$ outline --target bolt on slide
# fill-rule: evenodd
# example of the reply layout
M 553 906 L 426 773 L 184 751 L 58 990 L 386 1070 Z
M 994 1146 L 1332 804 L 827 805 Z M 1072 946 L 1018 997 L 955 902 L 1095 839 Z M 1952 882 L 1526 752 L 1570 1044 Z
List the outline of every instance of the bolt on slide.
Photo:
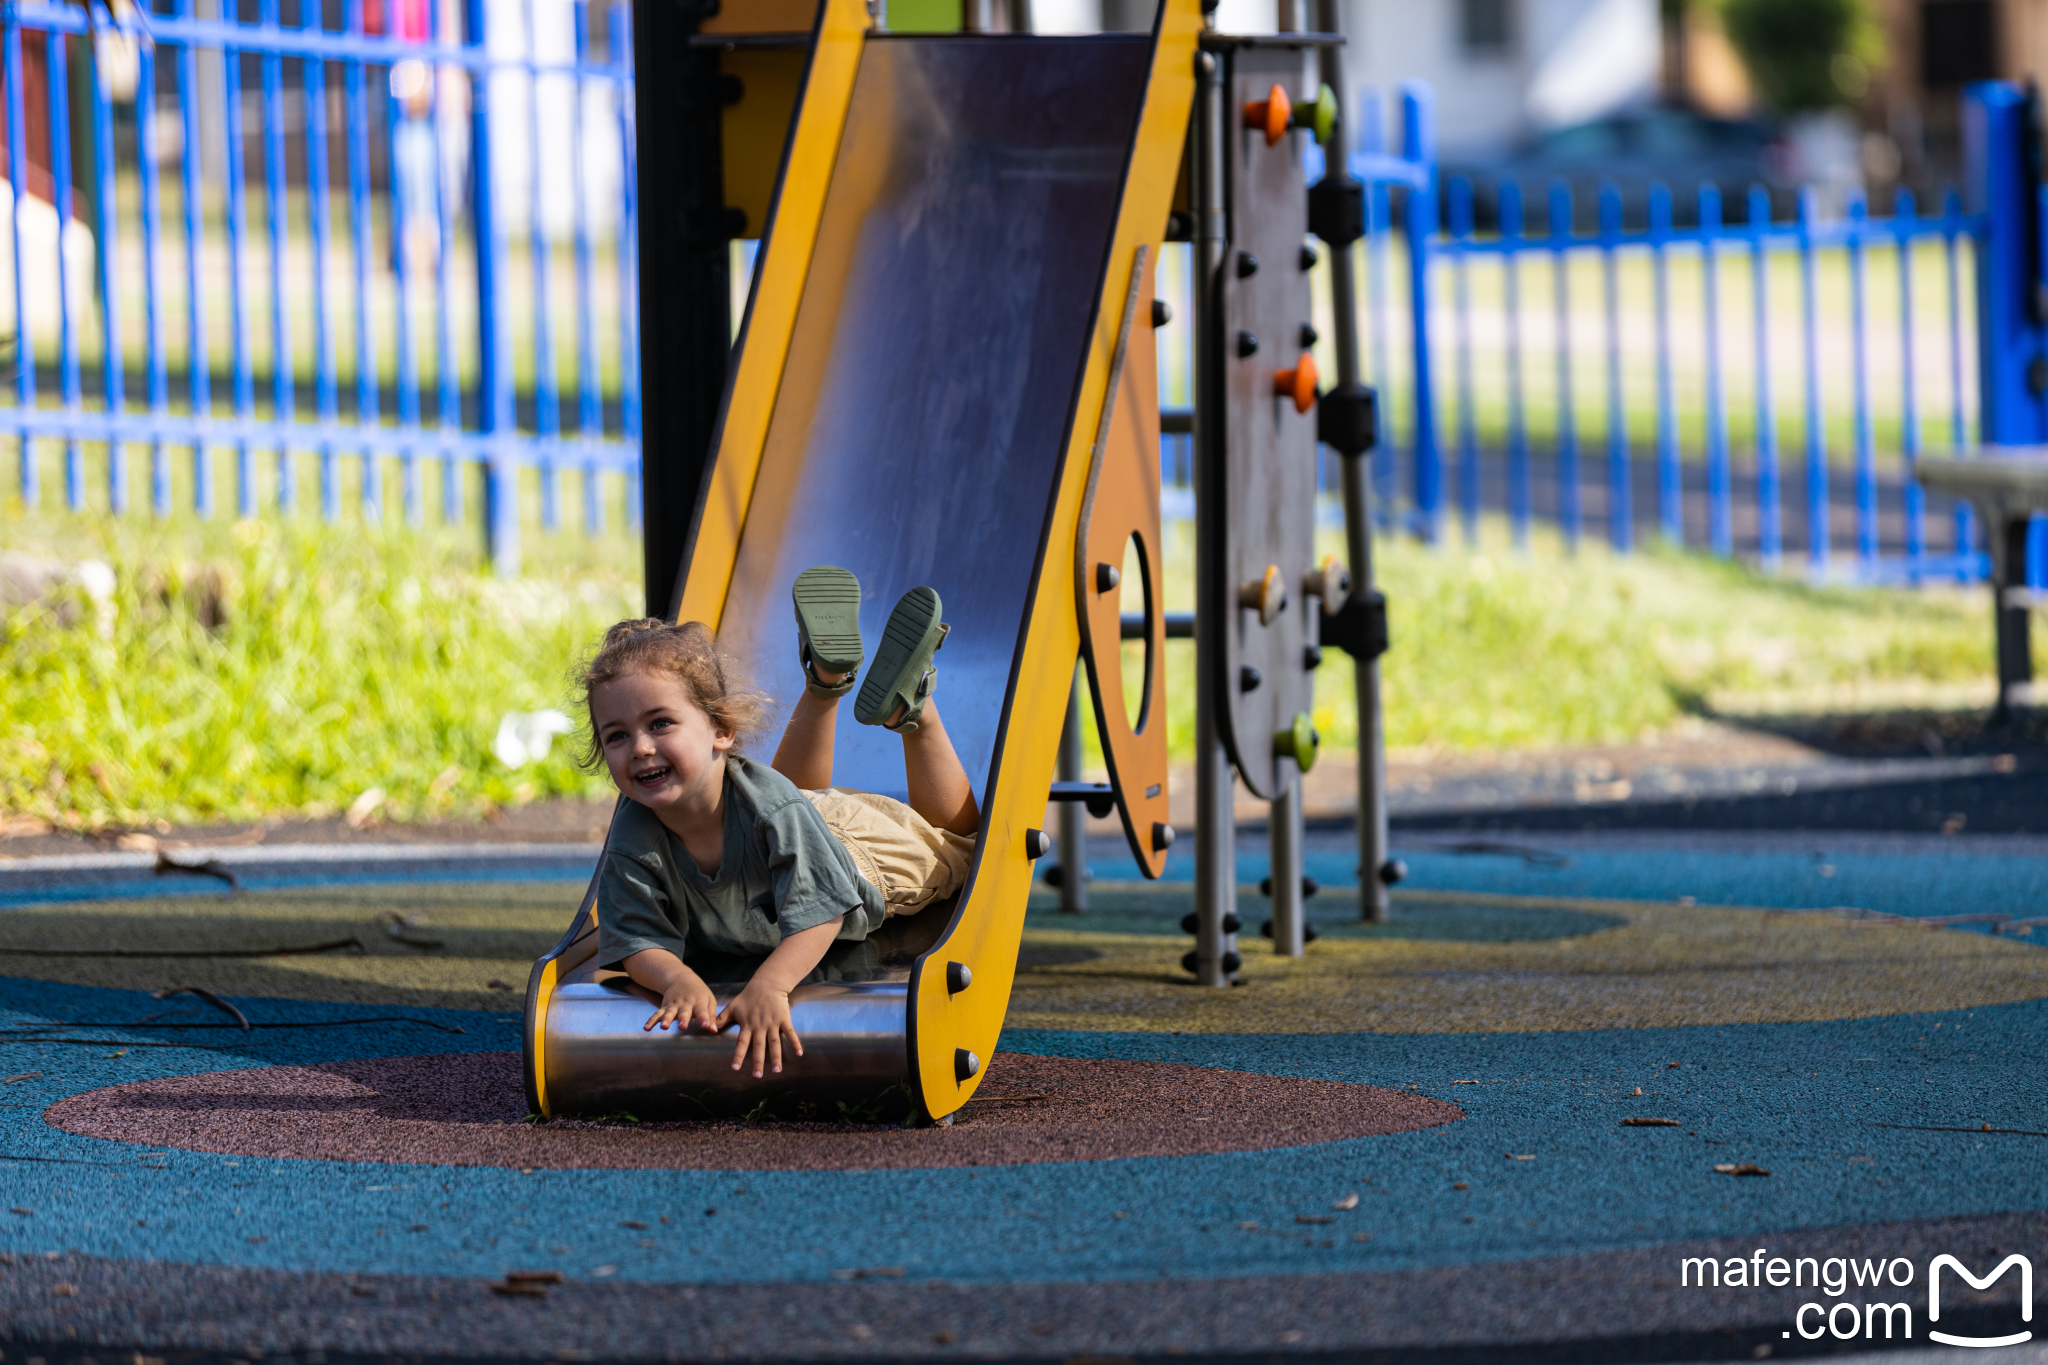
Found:
M 781 86 L 788 115 L 755 278 L 687 535 L 649 523 L 649 540 L 680 540 L 672 616 L 705 623 L 786 711 L 805 690 L 788 623 L 792 582 L 811 564 L 848 565 L 863 584 L 862 620 L 871 640 L 898 594 L 924 584 L 940 593 L 952 631 L 939 667 L 946 726 L 980 798 L 983 825 L 959 896 L 885 925 L 875 977 L 798 986 L 790 1001 L 805 1055 L 763 1081 L 731 1069 L 731 1040 L 697 1031 L 645 1031 L 652 995 L 598 964 L 594 881 L 563 940 L 533 967 L 526 998 L 525 1051 L 528 1102 L 539 1115 L 693 1116 L 786 1091 L 825 1100 L 905 1083 L 924 1117 L 944 1121 L 974 1094 L 1004 1022 L 1036 859 L 1077 657 L 1087 662 L 1117 806 L 1140 868 L 1159 876 L 1168 843 L 1159 516 L 1159 425 L 1152 280 L 1181 168 L 1202 18 L 1197 0 L 1165 0 L 1152 33 L 1070 36 L 882 33 L 859 0 L 822 0 L 808 33 L 747 33 L 752 7 L 771 30 L 790 4 L 730 0 L 689 50 L 721 49 L 741 63 L 800 51 Z M 895 736 L 861 725 L 837 734 L 834 785 L 903 795 L 902 749 Z M 1121 667 L 1125 594 L 1142 595 L 1146 668 L 1139 705 L 1125 706 Z M 719 97 L 737 110 L 777 96 L 776 80 L 720 77 Z M 696 380 L 642 363 L 649 396 Z M 727 187 L 749 173 L 726 143 Z M 641 258 L 651 269 L 659 238 L 644 230 Z

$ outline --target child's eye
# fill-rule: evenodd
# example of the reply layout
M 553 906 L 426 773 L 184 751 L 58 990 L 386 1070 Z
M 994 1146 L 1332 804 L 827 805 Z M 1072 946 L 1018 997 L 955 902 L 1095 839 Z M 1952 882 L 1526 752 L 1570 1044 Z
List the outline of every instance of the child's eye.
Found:
M 659 731 L 673 726 L 674 722 L 667 718 L 658 718 L 651 722 L 649 728 L 655 731 Z

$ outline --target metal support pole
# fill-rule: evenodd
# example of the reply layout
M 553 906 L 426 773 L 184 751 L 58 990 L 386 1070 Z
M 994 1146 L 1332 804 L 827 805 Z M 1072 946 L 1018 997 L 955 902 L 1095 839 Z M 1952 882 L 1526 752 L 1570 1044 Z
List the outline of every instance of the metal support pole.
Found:
M 1992 597 L 1994 606 L 1995 653 L 1998 689 L 1993 724 L 2003 726 L 2019 723 L 2031 717 L 2033 702 L 2033 671 L 2030 631 L 2032 613 L 2027 598 L 2027 543 L 2030 525 L 2025 513 L 2014 515 L 2010 509 L 1993 504 L 1986 519 L 1997 544 L 1993 559 Z
M 1061 913 L 1078 914 L 1088 910 L 1088 885 L 1090 878 L 1086 856 L 1085 805 L 1077 801 L 1060 802 L 1058 817 L 1059 860 Z M 1057 776 L 1062 783 L 1081 781 L 1082 761 L 1081 728 L 1083 679 L 1078 670 L 1070 692 L 1069 706 L 1058 753 Z
M 1361 918 L 1372 923 L 1386 920 L 1391 896 L 1385 872 L 1391 867 L 1379 661 L 1353 658 L 1357 716 L 1357 823 Z M 1354 595 L 1365 600 L 1374 590 L 1371 489 L 1368 451 L 1340 451 L 1346 526 L 1347 558 Z M 1330 267 L 1338 386 L 1358 386 L 1361 374 L 1353 243 L 1331 244 Z M 1326 164 L 1339 176 L 1348 176 L 1347 110 L 1341 50 L 1328 46 L 1318 51 L 1321 80 L 1338 93 L 1339 115 L 1325 149 Z M 1341 31 L 1340 0 L 1320 0 L 1323 31 Z
M 1223 643 L 1222 633 L 1237 612 L 1223 565 L 1224 405 L 1220 324 L 1222 273 L 1228 243 L 1224 204 L 1225 103 L 1222 64 L 1215 53 L 1201 52 L 1196 55 L 1197 87 L 1195 126 L 1196 405 L 1193 474 L 1196 491 L 1196 751 L 1197 775 L 1195 912 L 1197 923 L 1197 983 L 1218 988 L 1230 984 L 1236 952 L 1233 933 L 1225 925 L 1235 923 L 1234 770 L 1221 738 Z
M 1280 785 L 1270 809 L 1269 838 L 1273 953 L 1280 956 L 1301 957 L 1305 951 L 1305 922 L 1303 892 L 1304 817 L 1301 774 L 1292 758 L 1283 757 L 1275 761 Z

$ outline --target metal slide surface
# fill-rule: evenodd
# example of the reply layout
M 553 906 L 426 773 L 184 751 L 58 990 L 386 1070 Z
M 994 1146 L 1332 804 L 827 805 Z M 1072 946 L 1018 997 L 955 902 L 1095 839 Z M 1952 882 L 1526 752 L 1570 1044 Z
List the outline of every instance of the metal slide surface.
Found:
M 1130 142 L 1150 63 L 1150 37 L 1022 38 L 961 36 L 870 39 L 860 71 L 718 636 L 780 704 L 775 732 L 803 690 L 789 599 L 794 576 L 813 563 L 845 565 L 862 580 L 864 637 L 875 642 L 898 595 L 923 583 L 938 589 L 953 630 L 938 658 L 937 705 L 977 791 L 985 786 L 1087 347 Z M 903 796 L 902 740 L 884 729 L 855 725 L 847 709 L 836 733 L 835 784 Z
M 898 595 L 922 583 L 939 591 L 952 632 L 938 658 L 937 706 L 983 803 L 984 830 L 968 885 L 954 905 L 930 907 L 914 924 L 912 952 L 938 941 L 912 968 L 845 992 L 800 986 L 792 1005 L 862 1013 L 843 1050 L 861 1069 L 893 1047 L 929 1115 L 942 1118 L 967 1100 L 1002 1025 L 1031 875 L 1028 829 L 1042 824 L 1055 747 L 1080 642 L 1073 567 L 1077 531 L 1124 301 L 1163 231 L 1189 109 L 1199 11 L 1195 0 L 1169 0 L 1157 33 L 1071 37 L 860 34 L 860 0 L 824 0 L 812 59 L 677 600 L 680 618 L 706 620 L 781 708 L 756 753 L 766 756 L 803 687 L 789 594 L 796 574 L 816 563 L 841 564 L 862 580 L 862 631 L 873 646 Z M 575 928 L 536 969 L 529 997 L 529 1090 L 542 1112 L 595 1111 L 617 1090 L 695 1092 L 730 1084 L 730 1039 L 652 1035 L 626 1028 L 628 982 L 596 980 L 588 900 Z M 904 796 L 902 740 L 841 711 L 833 783 Z M 779 1088 L 836 1090 L 824 1048 L 814 1068 L 793 1065 Z M 873 1022 L 892 999 L 894 1027 Z

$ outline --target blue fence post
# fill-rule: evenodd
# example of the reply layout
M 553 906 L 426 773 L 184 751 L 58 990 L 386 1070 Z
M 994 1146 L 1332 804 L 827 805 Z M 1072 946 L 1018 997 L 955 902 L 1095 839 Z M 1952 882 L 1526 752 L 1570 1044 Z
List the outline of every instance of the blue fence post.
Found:
M 281 433 L 275 454 L 277 475 L 276 499 L 279 510 L 287 513 L 297 510 L 297 482 L 293 451 L 284 432 L 295 413 L 295 378 L 286 290 L 286 253 L 289 233 L 282 98 L 282 57 L 266 52 L 260 59 L 264 127 L 264 157 L 270 269 L 272 420 Z M 262 0 L 262 26 L 274 30 L 278 25 L 278 0 Z
M 73 205 L 67 41 L 63 34 L 52 31 L 47 36 L 47 72 L 51 158 L 56 217 L 56 254 L 60 333 L 59 369 L 63 406 L 67 418 L 75 419 L 82 407 L 82 387 L 77 330 L 78 321 L 73 315 L 67 228 L 73 220 Z M 75 426 L 67 425 L 64 447 L 66 504 L 71 511 L 84 507 L 84 470 Z
M 1964 234 L 1961 197 L 1953 190 L 1944 197 L 1942 230 L 1947 291 L 1950 377 L 1950 439 L 1952 452 L 1959 455 L 1967 448 L 1963 346 L 1959 260 L 1960 240 Z M 1958 578 L 1967 580 L 1962 558 L 1975 550 L 1974 511 L 1966 500 L 1958 499 L 1954 505 L 1954 545 Z
M 1480 514 L 1479 459 L 1471 354 L 1468 250 L 1473 228 L 1472 186 L 1468 180 L 1455 177 L 1448 186 L 1449 228 L 1453 275 L 1455 323 L 1455 396 L 1458 424 L 1458 462 L 1460 511 L 1463 535 L 1468 546 L 1477 547 Z
M 1573 238 L 1573 208 L 1570 187 L 1559 179 L 1549 189 L 1549 222 L 1555 337 L 1555 366 L 1557 438 L 1556 472 L 1559 525 L 1567 550 L 1576 550 L 1581 530 L 1579 462 L 1574 404 L 1573 362 L 1570 320 L 1569 254 Z
M 1751 247 L 1754 371 L 1755 447 L 1760 561 L 1768 572 L 1778 569 L 1782 551 L 1781 511 L 1776 420 L 1772 385 L 1769 309 L 1769 238 L 1771 231 L 1771 208 L 1768 192 L 1760 186 L 1752 186 L 1747 200 Z
M 1608 514 L 1610 542 L 1615 551 L 1626 553 L 1633 547 L 1633 512 L 1629 443 L 1622 381 L 1617 246 L 1622 232 L 1620 190 L 1609 182 L 1599 187 L 1598 204 L 1603 291 L 1605 370 L 1607 396 Z
M 1519 253 L 1522 247 L 1523 208 L 1520 185 L 1510 179 L 1500 185 L 1498 203 L 1499 228 L 1504 249 L 1502 255 L 1508 412 L 1507 443 L 1510 517 L 1513 543 L 1520 550 L 1528 549 L 1532 508 L 1528 444 L 1524 404 L 1520 320 Z
M 1867 256 L 1868 206 L 1862 191 L 1853 192 L 1849 204 L 1849 237 L 1848 246 L 1851 283 L 1852 398 L 1854 411 L 1854 448 L 1859 562 L 1866 574 L 1875 570 L 1879 551 L 1878 497 L 1867 349 Z
M 12 194 L 11 250 L 14 279 L 16 402 L 24 411 L 37 406 L 34 347 L 29 318 L 26 271 L 23 253 L 23 219 L 26 197 L 26 103 L 23 93 L 22 32 L 16 7 L 8 6 L 0 15 L 5 27 L 4 66 L 9 183 Z M 19 442 L 18 489 L 25 510 L 38 507 L 40 490 L 35 439 L 24 431 Z
M 196 44 L 188 42 L 178 46 L 178 64 L 182 127 L 181 180 L 183 197 L 186 278 L 188 394 L 191 416 L 203 423 L 211 418 L 210 349 L 205 321 L 204 208 L 199 159 L 200 127 Z M 212 452 L 202 437 L 191 445 L 193 511 L 201 518 L 211 518 L 215 509 Z M 191 0 L 177 0 L 175 12 L 179 17 L 190 17 Z
M 1901 188 L 1894 197 L 1893 221 L 1899 272 L 1900 309 L 1902 458 L 1904 466 L 1904 516 L 1908 578 L 1917 581 L 1921 575 L 1921 563 L 1925 556 L 1924 493 L 1915 476 L 1916 463 L 1922 448 L 1917 393 L 1913 294 L 1914 284 L 1913 258 L 1917 224 L 1917 202 L 1911 190 Z
M 487 553 L 496 574 L 515 577 L 520 563 L 518 489 L 518 465 L 505 444 L 515 425 L 510 352 L 509 320 L 500 309 L 498 296 L 504 266 L 502 237 L 497 228 L 493 197 L 494 169 L 490 118 L 492 65 L 488 63 L 487 0 L 464 0 L 465 38 L 476 60 L 473 71 L 471 165 L 479 339 L 480 432 L 487 440 L 484 515 Z
M 371 211 L 372 192 L 369 150 L 369 109 L 365 87 L 366 69 L 362 59 L 350 59 L 342 68 L 346 105 L 349 213 L 354 291 L 355 367 L 356 377 L 355 414 L 357 430 L 365 436 L 360 448 L 359 499 L 363 517 L 373 522 L 381 518 L 381 451 L 374 439 L 380 423 L 380 380 L 369 301 L 369 285 L 374 247 Z M 349 0 L 345 19 L 349 34 L 360 37 L 364 32 L 363 0 Z
M 2048 385 L 2035 385 L 2032 378 L 2048 361 L 2048 330 L 2035 320 L 2032 297 L 2036 284 L 2034 265 L 2037 244 L 2029 234 L 2036 190 L 2026 166 L 2028 100 L 2018 85 L 1984 81 L 1966 88 L 1963 103 L 1963 143 L 1969 208 L 1981 216 L 1982 226 L 1977 242 L 1977 301 L 1979 416 L 1980 440 L 1987 445 L 2031 445 L 2048 441 Z
M 1392 532 L 1399 499 L 1398 415 L 1390 398 L 1394 392 L 1388 322 L 1391 294 L 1389 256 L 1392 223 L 1390 186 L 1377 178 L 1366 183 L 1366 280 L 1372 360 L 1372 379 L 1381 394 L 1380 439 L 1371 456 L 1374 487 L 1374 518 L 1379 531 Z M 1356 150 L 1368 154 L 1386 153 L 1385 104 L 1377 88 L 1362 90 L 1356 108 L 1361 127 Z
M 631 11 L 630 5 L 620 0 L 611 6 L 607 33 L 608 55 L 618 75 L 616 86 L 622 155 L 621 220 L 617 253 L 620 325 L 621 416 L 623 434 L 637 447 L 641 434 L 639 347 L 637 319 L 637 176 L 634 116 Z M 641 483 L 638 467 L 625 469 L 625 517 L 629 530 L 637 534 L 641 528 Z
M 95 186 L 94 201 L 96 253 L 100 268 L 103 385 L 106 411 L 111 418 L 122 415 L 125 405 L 124 384 L 125 352 L 121 324 L 121 280 L 111 102 L 97 45 L 89 45 L 91 72 L 87 93 L 90 107 Z M 116 435 L 106 442 L 109 511 L 118 515 L 128 510 L 128 475 L 125 443 Z
M 1705 364 L 1706 450 L 1708 495 L 1709 543 L 1713 553 L 1726 558 L 1733 554 L 1732 497 L 1728 442 L 1728 426 L 1720 338 L 1718 237 L 1722 227 L 1722 200 L 1717 186 L 1703 183 L 1698 192 L 1697 211 L 1701 240 Z
M 1684 538 L 1683 492 L 1669 323 L 1670 304 L 1668 246 L 1672 231 L 1672 201 L 1669 189 L 1660 183 L 1651 185 L 1648 204 L 1653 276 L 1656 380 L 1656 436 L 1660 532 L 1668 545 L 1682 546 Z
M 316 414 L 323 427 L 331 430 L 338 419 L 338 385 L 328 282 L 331 227 L 329 149 L 324 60 L 308 58 L 301 63 L 302 93 L 306 115 L 306 167 L 313 275 Z M 321 516 L 330 523 L 339 519 L 341 504 L 338 456 L 331 438 L 323 433 L 317 451 Z M 300 29 L 316 35 L 321 31 L 320 7 L 302 0 Z
M 164 340 L 160 266 L 161 219 L 159 165 L 153 150 L 156 145 L 156 66 L 154 45 L 139 41 L 136 104 L 137 137 L 144 154 L 140 157 L 141 223 L 144 256 L 146 371 L 147 400 L 156 429 L 150 448 L 151 500 L 152 514 L 161 519 L 172 512 L 173 498 L 170 470 L 162 432 L 168 416 L 168 379 Z
M 448 143 L 448 105 L 444 83 L 460 69 L 436 63 L 430 67 L 432 124 L 435 149 L 434 193 L 439 247 L 436 263 L 436 324 L 437 414 L 440 438 L 441 518 L 444 525 L 458 521 L 463 513 L 463 477 L 466 468 L 458 447 L 461 424 L 461 379 L 455 349 L 453 313 L 453 268 L 456 205 L 443 159 Z M 431 22 L 434 42 L 445 52 L 450 46 L 444 6 L 453 0 L 434 0 Z
M 245 201 L 245 139 L 243 130 L 239 49 L 222 47 L 222 73 L 225 111 L 226 175 L 225 205 L 229 246 L 232 392 L 235 417 L 240 430 L 236 441 L 237 515 L 245 520 L 258 514 L 253 451 L 247 432 L 254 419 L 254 381 L 251 355 L 245 269 L 246 206 Z
M 1819 349 L 1817 264 L 1814 238 L 1817 212 L 1814 190 L 1802 189 L 1798 202 L 1797 235 L 1801 283 L 1807 514 L 1810 566 L 1816 573 L 1824 569 L 1830 553 L 1829 518 L 1830 506 Z
M 1436 181 L 1432 92 L 1420 81 L 1402 85 L 1402 157 L 1425 166 L 1426 185 L 1407 194 L 1404 223 L 1409 269 L 1414 417 L 1414 486 L 1418 533 L 1433 543 L 1439 538 L 1442 510 L 1441 467 L 1437 436 L 1430 340 L 1430 269 L 1431 239 L 1437 227 Z

